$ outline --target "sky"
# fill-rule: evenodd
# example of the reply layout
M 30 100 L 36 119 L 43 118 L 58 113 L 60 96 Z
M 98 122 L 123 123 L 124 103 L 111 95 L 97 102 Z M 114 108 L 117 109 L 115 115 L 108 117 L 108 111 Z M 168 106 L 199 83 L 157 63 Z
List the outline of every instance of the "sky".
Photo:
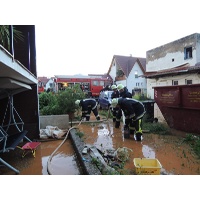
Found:
M 10 7 L 10 11 L 8 22 L 10 24 L 34 24 L 36 33 L 36 54 L 37 70 L 38 76 L 70 75 L 81 74 L 85 75 L 92 74 L 104 74 L 108 72 L 113 56 L 117 55 L 139 57 L 146 57 L 146 51 L 150 50 L 194 33 L 200 33 L 199 18 L 198 0 L 166 0 L 142 0 L 138 1 L 134 0 L 60 0 L 39 1 L 39 3 L 32 2 L 28 3 L 24 0 L 13 1 L 12 5 L 6 1 L 4 5 Z M 3 12 L 8 16 L 8 11 L 6 8 Z M 0 18 L 2 14 L 1 10 Z

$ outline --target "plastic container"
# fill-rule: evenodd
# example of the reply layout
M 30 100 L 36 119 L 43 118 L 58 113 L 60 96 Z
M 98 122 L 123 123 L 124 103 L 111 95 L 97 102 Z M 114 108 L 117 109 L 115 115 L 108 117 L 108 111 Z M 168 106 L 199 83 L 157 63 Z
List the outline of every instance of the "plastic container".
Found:
M 134 160 L 133 160 L 136 170 L 136 174 L 139 175 L 160 175 L 160 171 L 162 167 L 161 163 L 156 159 L 146 158 L 134 158 Z

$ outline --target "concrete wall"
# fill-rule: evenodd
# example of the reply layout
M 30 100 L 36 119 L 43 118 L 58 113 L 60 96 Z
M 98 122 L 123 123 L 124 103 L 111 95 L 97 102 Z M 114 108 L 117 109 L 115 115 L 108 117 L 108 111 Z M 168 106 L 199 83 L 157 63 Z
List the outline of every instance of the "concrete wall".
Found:
M 68 129 L 69 127 L 69 115 L 47 115 L 45 116 L 40 116 L 40 129 L 45 129 L 47 125 L 48 126 L 56 126 L 60 129 Z

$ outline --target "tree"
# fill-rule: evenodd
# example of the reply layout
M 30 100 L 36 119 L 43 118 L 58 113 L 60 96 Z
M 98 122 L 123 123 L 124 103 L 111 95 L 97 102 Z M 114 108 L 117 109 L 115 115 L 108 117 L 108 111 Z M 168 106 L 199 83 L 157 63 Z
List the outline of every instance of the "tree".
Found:
M 0 25 L 0 44 L 4 47 L 8 49 L 10 52 L 10 29 L 9 31 L 10 25 Z M 17 30 L 15 26 L 13 26 L 13 37 L 14 41 L 19 41 L 17 40 L 24 41 L 24 37 L 21 31 Z

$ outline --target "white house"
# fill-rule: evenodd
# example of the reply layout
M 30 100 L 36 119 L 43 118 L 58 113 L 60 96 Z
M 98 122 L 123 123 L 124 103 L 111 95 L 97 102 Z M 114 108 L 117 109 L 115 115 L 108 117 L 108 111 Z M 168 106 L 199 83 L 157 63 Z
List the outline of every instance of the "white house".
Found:
M 200 34 L 196 33 L 185 37 L 169 43 L 153 49 L 146 52 L 146 72 L 145 76 L 147 79 L 147 96 L 154 100 L 154 91 L 153 87 L 158 86 L 184 85 L 192 84 L 196 84 L 200 83 Z M 155 103 L 154 110 L 154 116 L 158 118 L 159 121 L 165 121 L 164 118 L 157 105 Z
M 47 92 L 49 90 L 53 92 L 54 92 L 58 91 L 56 89 L 56 84 L 54 80 L 56 78 L 51 77 L 46 83 L 46 87 L 45 87 Z
M 134 90 L 137 94 L 137 92 L 141 94 L 146 94 L 147 84 L 146 85 L 146 80 L 143 75 L 144 75 L 146 68 L 146 59 L 137 57 L 128 56 L 114 55 L 109 69 L 107 74 L 112 78 L 114 83 L 116 84 L 120 84 L 120 83 L 127 87 L 130 93 Z

